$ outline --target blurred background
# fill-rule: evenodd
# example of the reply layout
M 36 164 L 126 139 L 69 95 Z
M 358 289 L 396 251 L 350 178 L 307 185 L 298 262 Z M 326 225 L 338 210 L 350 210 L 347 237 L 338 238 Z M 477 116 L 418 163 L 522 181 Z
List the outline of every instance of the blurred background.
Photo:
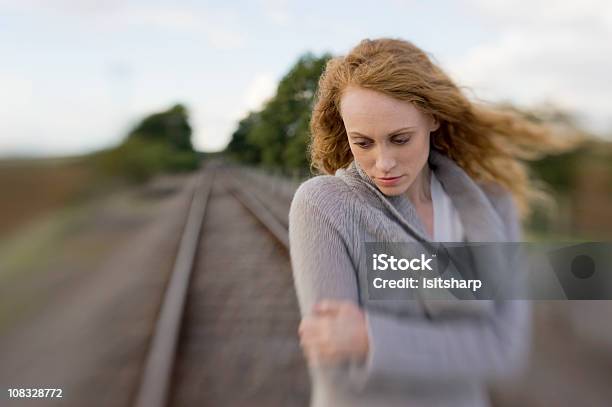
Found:
M 26 405 L 28 400 L 9 399 L 8 388 L 63 388 L 64 398 L 37 402 L 64 405 L 134 405 L 165 289 L 170 281 L 192 199 L 204 181 L 211 187 L 197 250 L 168 403 L 183 405 L 308 405 L 309 386 L 295 331 L 299 320 L 287 252 L 241 204 L 248 196 L 268 210 L 284 228 L 293 190 L 310 174 L 307 150 L 309 118 L 318 79 L 329 57 L 345 53 L 363 38 L 401 37 L 428 51 L 473 100 L 513 109 L 530 119 L 583 135 L 586 140 L 574 150 L 529 162 L 531 177 L 550 193 L 549 201 L 537 203 L 524 225 L 527 241 L 610 241 L 612 227 L 612 82 L 606 79 L 612 68 L 612 4 L 603 0 L 566 1 L 480 0 L 445 1 L 387 0 L 371 3 L 274 0 L 224 2 L 180 1 L 0 0 L 0 375 L 1 405 Z M 491 387 L 495 406 L 583 405 L 612 405 L 612 346 L 611 305 L 608 301 L 536 303 L 531 365 L 519 381 Z M 262 286 L 241 287 L 255 275 Z M 220 253 L 242 253 L 229 263 Z M 237 385 L 245 390 L 240 397 L 233 393 Z

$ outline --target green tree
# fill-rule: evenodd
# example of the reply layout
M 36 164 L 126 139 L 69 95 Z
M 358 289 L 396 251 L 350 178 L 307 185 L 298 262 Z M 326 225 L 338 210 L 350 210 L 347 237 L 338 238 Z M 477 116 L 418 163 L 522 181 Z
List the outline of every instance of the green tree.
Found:
M 308 125 L 319 78 L 327 62 L 331 56 L 327 54 L 320 57 L 307 53 L 301 57 L 279 83 L 275 96 L 267 102 L 261 111 L 251 114 L 240 123 L 228 147 L 228 152 L 245 162 L 249 162 L 246 157 L 253 158 L 258 163 L 266 167 L 281 169 L 290 172 L 296 169 L 308 169 L 307 147 L 309 140 L 309 134 Z M 252 150 L 253 154 L 248 154 L 246 150 Z
M 250 133 L 257 124 L 260 119 L 260 114 L 251 111 L 248 116 L 239 122 L 237 130 L 233 133 L 232 138 L 226 150 L 227 153 L 233 158 L 241 162 L 249 164 L 256 164 L 261 162 L 261 148 L 256 144 L 250 142 L 248 137 Z
M 101 174 L 114 178 L 123 179 L 134 182 L 142 182 L 147 180 L 153 175 L 164 172 L 187 171 L 196 169 L 199 164 L 198 154 L 194 150 L 191 141 L 192 130 L 188 118 L 188 110 L 182 105 L 178 104 L 165 111 L 152 114 L 146 117 L 133 129 L 119 146 L 94 154 L 94 164 Z
M 192 130 L 188 120 L 188 111 L 183 105 L 178 104 L 165 111 L 150 115 L 143 119 L 130 133 L 128 138 L 141 138 L 148 141 L 160 141 L 169 145 L 179 151 L 194 151 L 191 140 Z

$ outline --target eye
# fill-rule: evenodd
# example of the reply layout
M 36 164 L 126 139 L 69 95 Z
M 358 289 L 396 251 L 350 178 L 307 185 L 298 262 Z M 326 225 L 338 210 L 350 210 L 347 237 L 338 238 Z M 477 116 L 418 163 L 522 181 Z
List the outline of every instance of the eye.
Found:
M 401 137 L 397 137 L 392 139 L 392 142 L 395 144 L 402 145 L 407 143 L 410 141 L 411 137 L 408 137 L 405 136 Z
M 362 148 L 365 149 L 369 148 L 372 144 L 371 142 L 367 141 L 361 141 L 357 142 L 352 143 L 356 145 L 357 145 Z

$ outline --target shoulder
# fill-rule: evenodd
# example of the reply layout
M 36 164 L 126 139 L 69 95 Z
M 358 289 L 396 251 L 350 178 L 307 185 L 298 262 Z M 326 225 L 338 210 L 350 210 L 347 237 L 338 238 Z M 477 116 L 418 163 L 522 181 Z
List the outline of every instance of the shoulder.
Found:
M 311 178 L 303 182 L 298 188 L 295 195 L 301 194 L 305 194 L 317 196 L 318 194 L 325 193 L 327 194 L 332 193 L 340 195 L 340 194 L 344 194 L 349 191 L 348 185 L 339 177 L 331 175 L 320 175 Z
M 321 175 L 309 179 L 301 184 L 296 191 L 293 198 L 292 206 L 299 205 L 306 205 L 315 207 L 330 206 L 337 206 L 339 202 L 349 199 L 350 193 L 350 188 L 343 180 L 338 177 L 329 175 Z
M 329 175 L 321 175 L 309 179 L 301 184 L 296 191 L 293 198 L 290 209 L 290 220 L 305 216 L 321 216 L 331 220 L 344 218 L 350 210 L 351 194 L 350 188 L 343 180 L 338 177 Z

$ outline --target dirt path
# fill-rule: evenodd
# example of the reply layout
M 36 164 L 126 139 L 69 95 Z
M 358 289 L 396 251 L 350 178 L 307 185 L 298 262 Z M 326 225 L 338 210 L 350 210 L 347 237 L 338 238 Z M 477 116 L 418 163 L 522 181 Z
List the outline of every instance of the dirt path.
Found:
M 52 248 L 43 244 L 33 248 L 26 259 L 20 263 L 14 259 L 4 259 L 17 270 L 0 270 L 0 310 L 10 316 L 13 310 L 19 317 L 5 319 L 0 335 L 0 405 L 127 406 L 133 394 L 161 295 L 173 263 L 187 212 L 194 176 L 161 179 L 146 188 L 117 194 L 82 210 L 55 232 Z M 7 388 L 42 388 L 62 388 L 64 398 L 56 400 L 8 400 Z M 28 253 L 27 248 L 20 247 L 24 254 Z

